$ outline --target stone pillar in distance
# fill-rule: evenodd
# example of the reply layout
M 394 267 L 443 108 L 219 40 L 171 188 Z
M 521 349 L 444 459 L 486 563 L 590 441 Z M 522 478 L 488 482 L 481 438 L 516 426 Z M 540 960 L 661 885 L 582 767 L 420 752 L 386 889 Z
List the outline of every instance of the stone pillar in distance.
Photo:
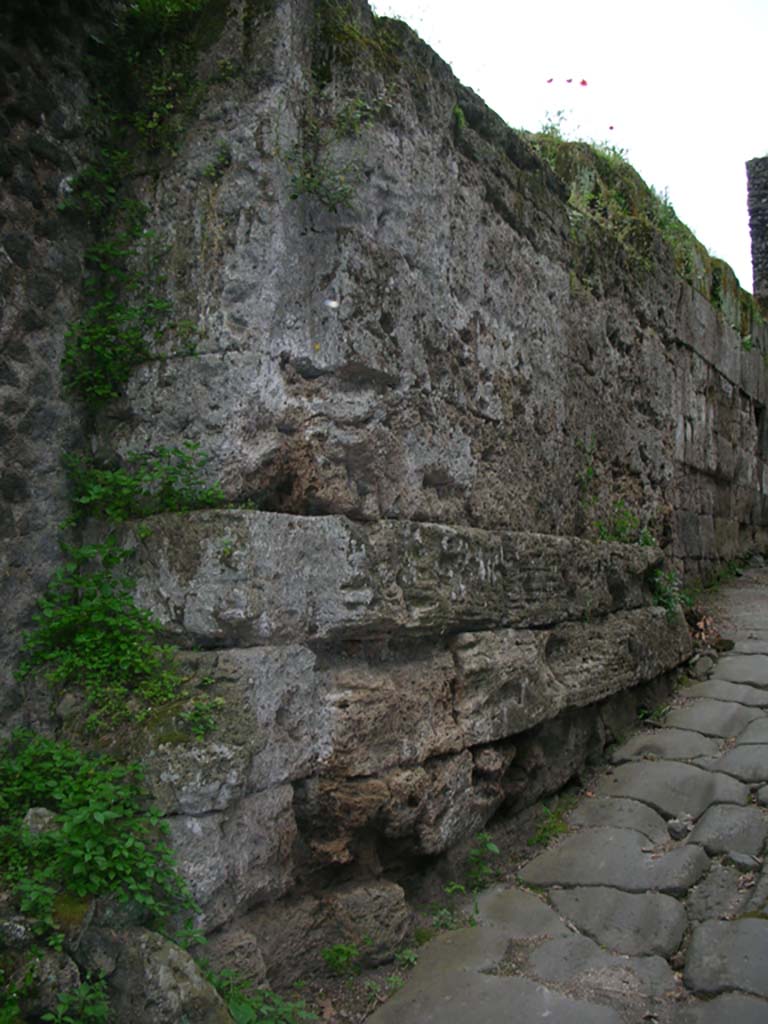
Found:
M 750 226 L 753 275 L 753 294 L 764 315 L 768 315 L 768 155 L 747 161 L 748 203 Z

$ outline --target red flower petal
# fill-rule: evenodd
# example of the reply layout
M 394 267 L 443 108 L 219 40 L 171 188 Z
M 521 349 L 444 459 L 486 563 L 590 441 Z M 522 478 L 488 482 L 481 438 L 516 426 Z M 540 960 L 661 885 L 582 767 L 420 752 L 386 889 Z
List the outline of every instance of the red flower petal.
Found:
M 586 79 L 582 79 L 579 84 L 582 86 L 587 86 L 588 84 L 587 80 Z

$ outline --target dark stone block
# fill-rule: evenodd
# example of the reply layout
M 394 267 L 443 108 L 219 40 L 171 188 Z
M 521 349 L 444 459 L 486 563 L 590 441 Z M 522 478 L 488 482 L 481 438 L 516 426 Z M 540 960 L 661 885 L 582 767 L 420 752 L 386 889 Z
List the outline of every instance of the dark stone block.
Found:
M 41 208 L 43 201 L 43 195 L 36 181 L 32 175 L 23 170 L 17 170 L 12 180 L 10 188 L 15 195 L 28 200 L 35 208 Z
M 43 272 L 30 275 L 27 286 L 27 294 L 31 302 L 39 307 L 44 308 L 51 304 L 55 299 L 57 290 L 55 282 L 51 275 Z
M 34 154 L 49 162 L 63 170 L 70 170 L 73 166 L 72 160 L 62 147 L 53 143 L 44 137 L 39 135 L 32 135 L 28 142 L 29 149 Z
M 18 474 L 12 473 L 6 473 L 0 480 L 0 494 L 7 502 L 16 503 L 25 500 L 30 496 L 29 484 L 25 478 Z
M 30 237 L 13 232 L 9 232 L 1 235 L 0 240 L 7 254 L 16 265 L 22 268 L 27 268 L 29 265 L 29 256 L 32 250 L 32 243 Z

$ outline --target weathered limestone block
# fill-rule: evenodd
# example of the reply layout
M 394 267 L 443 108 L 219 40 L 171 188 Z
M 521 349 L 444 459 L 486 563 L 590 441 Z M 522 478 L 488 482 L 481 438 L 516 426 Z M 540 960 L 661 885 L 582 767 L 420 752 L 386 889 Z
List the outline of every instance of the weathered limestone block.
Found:
M 454 661 L 449 651 L 429 648 L 420 656 L 403 662 L 389 663 L 367 663 L 362 659 L 340 662 L 319 675 L 324 685 L 326 714 L 330 722 L 329 752 L 323 763 L 323 770 L 352 775 L 373 775 L 402 764 L 422 763 L 431 756 L 459 751 L 467 744 L 453 714 Z
M 311 896 L 283 902 L 278 913 L 268 908 L 258 908 L 238 921 L 238 929 L 255 937 L 267 967 L 269 983 L 277 986 L 300 975 L 305 977 L 322 972 L 324 965 L 317 951 L 340 942 L 357 945 L 368 964 L 375 965 L 391 960 L 404 941 L 410 920 L 410 915 L 402 888 L 394 883 L 382 880 L 372 880 L 364 883 L 344 886 L 321 898 Z
M 214 971 L 231 970 L 254 985 L 260 986 L 267 983 L 267 969 L 257 938 L 254 934 L 234 925 L 233 927 L 218 931 L 208 938 L 205 947 L 205 956 Z
M 297 804 L 297 816 L 301 833 L 309 838 L 309 846 L 322 863 L 348 863 L 356 859 L 372 830 L 385 838 L 394 840 L 418 854 L 436 854 L 444 851 L 468 833 L 484 824 L 505 798 L 498 776 L 484 774 L 474 779 L 472 753 L 466 749 L 460 753 L 431 759 L 422 765 L 398 768 L 376 777 L 348 778 L 321 776 L 309 779 L 300 787 Z
M 26 980 L 32 984 L 23 985 L 23 977 L 11 979 L 22 990 L 21 1009 L 27 1019 L 39 1018 L 45 1013 L 51 1013 L 55 1011 L 60 997 L 65 993 L 76 991 L 81 982 L 77 966 L 70 956 L 61 951 L 47 950 L 38 952 L 38 958 L 34 959 L 30 965 L 25 965 L 30 975 Z
M 297 645 L 200 652 L 184 652 L 180 663 L 194 681 L 207 680 L 204 696 L 219 698 L 225 703 L 215 712 L 215 728 L 210 737 L 196 740 L 174 720 L 172 711 L 150 719 L 140 747 L 148 785 L 157 805 L 167 813 L 201 815 L 216 810 L 224 810 L 244 794 L 265 789 L 309 774 L 330 755 L 330 718 L 323 700 L 313 652 Z
M 288 891 L 293 879 L 292 847 L 296 836 L 292 786 L 286 785 L 242 798 L 230 812 L 212 812 L 202 816 L 178 815 L 169 818 L 170 835 L 179 870 L 188 883 L 194 898 L 202 907 L 202 925 L 207 932 L 231 920 L 235 914 L 262 901 L 276 899 Z
M 178 1024 L 181 1020 L 192 1024 L 227 1024 L 231 1018 L 222 999 L 205 978 L 190 954 L 160 935 L 142 928 L 123 929 L 118 932 L 111 929 L 93 928 L 87 930 L 76 954 L 79 962 L 95 974 L 103 973 L 106 978 L 111 1011 L 117 1024 Z
M 330 641 L 343 636 L 377 636 L 401 632 L 422 635 L 511 624 L 542 625 L 563 620 L 575 614 L 595 614 L 648 603 L 643 578 L 660 557 L 656 548 L 597 543 L 539 534 L 512 534 L 417 523 L 387 522 L 364 526 L 338 516 L 304 517 L 243 510 L 225 510 L 153 517 L 151 537 L 141 540 L 126 530 L 126 539 L 136 541 L 137 600 L 154 614 L 178 643 L 228 647 L 300 641 Z
M 567 623 L 548 630 L 507 630 L 460 634 L 453 643 L 457 662 L 456 719 L 468 745 L 501 739 L 526 730 L 566 708 L 588 705 L 639 682 L 645 682 L 675 667 L 691 654 L 691 641 L 682 615 L 670 622 L 663 608 L 646 608 L 614 615 L 595 623 Z

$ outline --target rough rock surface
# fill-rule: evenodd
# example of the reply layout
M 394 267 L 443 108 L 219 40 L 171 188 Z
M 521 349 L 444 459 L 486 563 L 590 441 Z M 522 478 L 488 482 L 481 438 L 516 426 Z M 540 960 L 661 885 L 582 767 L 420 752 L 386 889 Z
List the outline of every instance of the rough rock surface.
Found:
M 93 156 L 93 142 L 87 115 L 93 96 L 85 61 L 91 39 L 109 31 L 113 6 L 104 0 L 88 4 L 78 0 L 63 0 L 54 4 L 3 4 L 0 14 L 0 250 L 0 436 L 2 479 L 0 486 L 0 596 L 4 626 L 0 640 L 0 729 L 4 734 L 22 723 L 50 724 L 45 704 L 33 703 L 29 689 L 24 692 L 12 680 L 23 631 L 30 627 L 35 604 L 61 560 L 58 525 L 70 512 L 62 454 L 83 445 L 81 416 L 63 394 L 61 362 L 68 324 L 79 315 L 84 252 L 89 234 L 60 215 L 58 209 L 73 174 Z
M 517 884 L 495 887 L 476 902 L 477 925 L 431 943 L 403 989 L 370 1017 L 372 1024 L 418 1024 L 425 1019 L 474 1020 L 495 1024 L 509 1019 L 571 1021 L 654 1022 L 658 1024 L 718 1024 L 731 1019 L 756 1024 L 768 1019 L 768 874 L 765 866 L 767 814 L 757 803 L 742 804 L 746 788 L 721 788 L 722 779 L 687 763 L 698 748 L 687 737 L 711 743 L 711 731 L 683 733 L 665 722 L 678 720 L 674 707 L 652 733 L 644 732 L 623 742 L 621 757 L 639 757 L 616 768 L 605 767 L 567 818 L 570 830 L 516 871 Z M 753 636 L 750 622 L 768 614 L 768 570 L 750 572 L 721 599 L 722 619 L 736 639 Z M 768 685 L 768 666 L 761 652 L 742 658 L 731 674 L 734 684 Z M 751 724 L 745 723 L 732 751 L 762 751 L 760 743 L 738 745 L 741 735 L 761 739 L 766 710 Z M 693 830 L 671 838 L 659 812 L 697 822 Z M 689 707 L 713 701 L 685 686 L 675 698 Z M 664 755 L 663 761 L 642 759 L 651 740 Z M 762 759 L 762 783 L 768 781 L 768 760 Z
M 370 956 L 385 960 L 403 938 L 409 917 L 402 888 L 389 879 L 406 860 L 437 855 L 481 827 L 504 802 L 514 809 L 556 790 L 600 753 L 634 709 L 633 687 L 662 688 L 691 650 L 685 623 L 653 606 L 652 581 L 663 560 L 658 547 L 593 541 L 620 507 L 633 509 L 681 570 L 703 571 L 766 539 L 765 328 L 750 324 L 753 352 L 703 293 L 675 275 L 671 253 L 654 237 L 658 258 L 644 271 L 597 220 L 573 218 L 564 183 L 403 25 L 374 21 L 365 4 L 350 0 L 345 49 L 310 0 L 234 1 L 221 31 L 199 55 L 200 68 L 234 68 L 199 93 L 197 110 L 172 151 L 140 164 L 132 182 L 165 257 L 165 292 L 176 318 L 160 354 L 135 369 L 122 395 L 89 423 L 95 458 L 117 465 L 132 452 L 199 441 L 235 509 L 153 517 L 148 538 L 133 527 L 137 600 L 188 653 L 189 674 L 225 703 L 211 736 L 192 742 L 173 710 L 157 709 L 131 738 L 169 825 L 181 867 L 202 907 L 199 923 L 259 981 L 291 977 L 306 948 L 354 938 L 367 912 L 381 939 Z M 70 177 L 87 165 L 90 144 L 82 125 L 91 96 L 79 65 L 87 40 L 102 31 L 62 0 L 58 10 L 77 45 L 62 48 L 57 16 L 37 44 L 11 36 L 2 51 L 0 149 L 3 309 L 0 432 L 8 461 L 1 526 L 5 563 L 1 720 L 51 725 L 48 714 L 21 696 L 7 669 L 57 557 L 55 526 L 67 510 L 60 455 L 80 441 L 79 418 L 62 401 L 59 363 L 67 323 L 77 316 L 83 245 L 51 215 Z M 148 1013 L 137 992 L 153 993 L 160 1019 L 217 1019 L 188 963 L 135 932 L 121 957 L 106 957 L 127 1017 Z M 644 885 L 678 893 L 699 877 L 707 856 L 695 843 L 652 861 L 643 851 L 648 835 L 609 825 L 617 884 L 630 857 Z M 675 762 L 650 795 L 627 783 L 625 795 L 672 814 L 691 796 L 700 814 L 712 800 L 741 800 L 745 787 L 732 777 Z M 486 999 L 513 992 L 537 1013 L 551 1003 L 586 1021 L 614 1020 L 614 1012 L 545 993 L 525 980 L 474 980 Z M 762 709 L 692 698 L 711 718 L 710 732 L 689 716 L 680 727 L 716 737 L 735 734 Z M 196 352 L 179 345 L 180 323 L 193 324 Z M 52 47 L 72 54 L 63 65 L 47 61 Z M 207 171 L 223 148 L 229 161 L 213 176 Z M 353 191 L 329 202 L 344 175 Z
M 226 1024 L 231 1020 L 225 1004 L 204 978 L 198 966 L 189 954 L 156 933 L 141 929 L 123 929 L 118 933 L 111 930 L 93 928 L 86 932 L 78 959 L 87 969 L 97 974 L 102 972 L 106 978 L 112 1008 L 119 1021 L 145 1021 L 149 1024 L 176 1024 L 185 1019 L 192 1024 Z

